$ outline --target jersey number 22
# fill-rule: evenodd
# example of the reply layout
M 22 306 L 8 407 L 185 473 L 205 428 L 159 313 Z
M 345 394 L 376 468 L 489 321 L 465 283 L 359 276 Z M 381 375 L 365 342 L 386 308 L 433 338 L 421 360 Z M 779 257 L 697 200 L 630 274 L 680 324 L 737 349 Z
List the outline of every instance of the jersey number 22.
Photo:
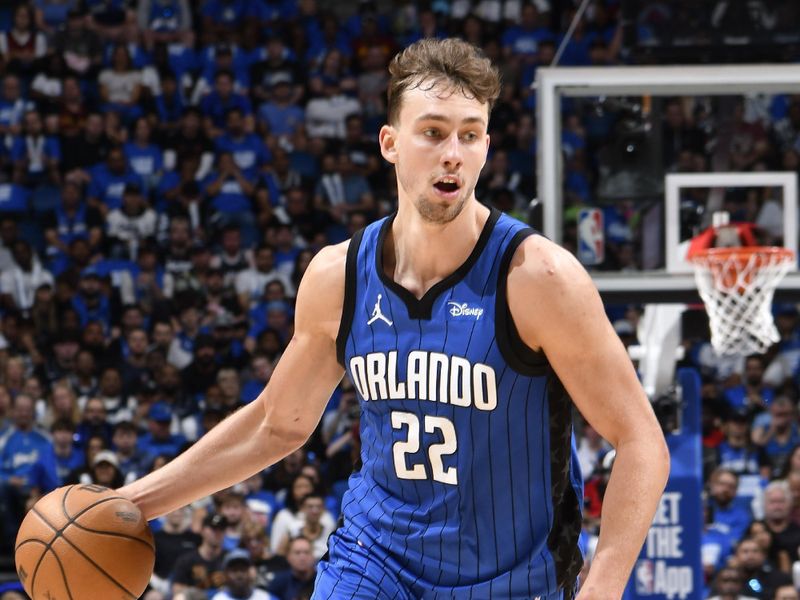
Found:
M 405 440 L 396 441 L 393 445 L 393 454 L 396 473 L 399 479 L 421 480 L 428 478 L 426 465 L 421 463 L 414 464 L 409 468 L 406 455 L 417 453 L 421 445 L 420 419 L 415 413 L 392 411 L 391 416 L 392 429 L 402 429 L 405 425 L 408 429 L 408 434 Z M 441 432 L 443 442 L 430 445 L 428 449 L 431 477 L 435 481 L 453 485 L 457 485 L 457 472 L 455 467 L 444 468 L 442 457 L 454 454 L 457 448 L 456 432 L 453 423 L 447 418 L 429 415 L 424 415 L 423 420 L 425 433 L 431 434 L 437 431 Z

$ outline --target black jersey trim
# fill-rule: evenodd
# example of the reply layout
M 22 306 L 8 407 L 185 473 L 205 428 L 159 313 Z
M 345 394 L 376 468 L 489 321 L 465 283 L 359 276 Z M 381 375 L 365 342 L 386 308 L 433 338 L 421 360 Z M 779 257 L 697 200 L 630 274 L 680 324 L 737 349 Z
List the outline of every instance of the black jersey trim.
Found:
M 337 357 L 338 362 L 344 367 L 345 365 L 345 351 L 347 339 L 351 329 L 354 316 L 356 297 L 357 259 L 360 246 L 364 231 L 362 228 L 352 236 L 346 255 L 346 261 L 345 284 L 342 313 L 340 324 L 336 339 Z
M 495 226 L 501 215 L 497 209 L 490 208 L 490 214 L 475 246 L 465 262 L 452 273 L 434 285 L 419 299 L 408 290 L 386 275 L 383 266 L 383 249 L 386 236 L 397 213 L 391 216 L 382 224 L 378 238 L 375 253 L 375 267 L 379 277 L 385 286 L 393 291 L 401 300 L 406 305 L 410 319 L 425 320 L 430 320 L 432 316 L 432 310 L 434 302 L 442 293 L 465 277 L 482 253 L 490 238 Z
M 582 502 L 573 486 L 571 475 L 572 453 L 572 401 L 555 372 L 550 370 L 547 383 L 550 436 L 551 494 L 553 509 L 553 517 L 552 526 L 547 540 L 547 544 L 554 561 L 557 586 L 564 591 L 564 600 L 573 600 L 577 579 L 583 565 L 583 557 L 578 543 L 582 524 Z
M 498 275 L 495 309 L 495 323 L 497 344 L 503 357 L 512 369 L 520 374 L 528 376 L 540 376 L 546 374 L 549 363 L 543 352 L 531 349 L 521 338 L 511 315 L 507 300 L 507 279 L 511 261 L 519 245 L 528 237 L 537 233 L 532 229 L 526 228 L 516 233 L 507 247 L 502 258 Z

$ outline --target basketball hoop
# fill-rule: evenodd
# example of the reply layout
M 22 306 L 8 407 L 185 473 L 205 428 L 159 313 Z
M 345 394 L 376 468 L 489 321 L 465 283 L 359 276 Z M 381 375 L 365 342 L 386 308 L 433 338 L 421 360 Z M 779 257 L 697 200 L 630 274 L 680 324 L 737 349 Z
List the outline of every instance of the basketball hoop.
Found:
M 686 259 L 693 264 L 698 291 L 708 312 L 712 346 L 719 354 L 741 354 L 763 353 L 780 340 L 771 312 L 771 307 L 775 289 L 789 269 L 794 259 L 794 253 L 787 248 L 763 246 L 709 247 L 716 237 L 717 228 L 711 228 L 693 240 Z M 740 233 L 748 230 L 748 226 L 732 225 L 725 229 L 739 229 Z

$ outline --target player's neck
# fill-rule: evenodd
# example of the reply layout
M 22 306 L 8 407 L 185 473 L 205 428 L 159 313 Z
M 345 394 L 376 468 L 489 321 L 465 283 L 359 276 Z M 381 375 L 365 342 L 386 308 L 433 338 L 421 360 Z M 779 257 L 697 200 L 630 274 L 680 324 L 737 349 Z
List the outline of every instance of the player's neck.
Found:
M 457 270 L 467 259 L 473 250 L 489 216 L 489 210 L 474 200 L 469 202 L 455 219 L 444 225 L 430 223 L 422 219 L 413 207 L 408 204 L 401 206 L 386 239 L 383 251 L 383 264 L 388 276 L 420 299 L 431 287 Z

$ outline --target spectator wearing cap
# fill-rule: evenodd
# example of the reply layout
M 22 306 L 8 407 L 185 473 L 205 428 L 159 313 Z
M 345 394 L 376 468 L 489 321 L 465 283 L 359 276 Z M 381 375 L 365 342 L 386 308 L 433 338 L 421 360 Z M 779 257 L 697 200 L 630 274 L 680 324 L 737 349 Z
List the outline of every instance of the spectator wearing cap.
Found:
M 224 584 L 223 555 L 223 549 L 222 545 L 227 524 L 226 518 L 218 514 L 209 514 L 203 519 L 201 531 L 202 540 L 198 548 L 182 555 L 178 558 L 170 576 L 172 583 L 171 591 L 174 596 L 190 587 L 201 590 L 209 590 L 220 587 Z
M 115 425 L 112 441 L 118 460 L 118 466 L 127 484 L 148 473 L 154 457 L 138 447 L 138 441 L 139 431 L 132 421 L 121 421 Z
M 91 168 L 89 174 L 91 179 L 87 193 L 89 205 L 100 211 L 103 216 L 107 215 L 112 210 L 122 205 L 122 198 L 127 185 L 132 184 L 137 185 L 141 191 L 143 186 L 141 178 L 129 168 L 122 147 L 116 146 L 109 150 L 106 161 Z
M 141 188 L 135 184 L 127 184 L 124 189 L 121 207 L 110 210 L 106 218 L 106 251 L 107 257 L 132 261 L 136 260 L 139 247 L 149 241 L 154 240 L 156 232 L 157 218 L 155 211 L 149 207 L 143 197 Z
M 225 575 L 225 584 L 223 588 L 211 597 L 211 600 L 275 600 L 274 596 L 263 590 L 254 588 L 254 584 L 252 570 L 253 564 L 249 551 L 241 549 L 233 549 L 223 559 L 223 567 Z
M 173 457 L 178 455 L 186 443 L 186 438 L 181 434 L 174 434 L 170 431 L 173 418 L 173 412 L 169 405 L 160 401 L 153 404 L 148 411 L 147 420 L 148 433 L 141 436 L 138 442 L 138 448 L 151 456 L 164 455 Z
M 102 450 L 94 456 L 89 470 L 81 476 L 80 483 L 85 485 L 90 484 L 99 485 L 113 489 L 120 487 L 127 482 L 119 467 L 119 460 L 114 452 L 110 450 Z
M 269 86 L 264 93 L 266 101 L 258 108 L 258 121 L 265 132 L 278 139 L 290 139 L 305 122 L 305 112 L 303 108 L 298 102 L 299 97 L 295 94 L 292 86 L 293 80 L 291 74 L 284 72 L 272 73 L 269 79 Z
M 44 268 L 28 242 L 19 238 L 14 243 L 12 248 L 13 266 L 0 274 L 0 304 L 7 310 L 20 311 L 25 315 L 33 306 L 36 289 L 45 284 L 53 286 L 55 282 L 51 273 Z
M 254 266 L 238 273 L 236 277 L 236 291 L 239 299 L 239 303 L 242 311 L 249 312 L 261 298 L 266 285 L 272 281 L 280 281 L 289 295 L 295 295 L 294 287 L 288 277 L 276 268 L 274 248 L 267 244 L 261 244 L 254 250 Z
M 346 117 L 352 114 L 361 112 L 361 105 L 358 100 L 342 93 L 339 81 L 329 76 L 322 76 L 322 95 L 309 101 L 305 107 L 306 121 L 306 129 L 309 136 L 340 140 L 345 138 L 345 122 Z
M 764 467 L 769 468 L 769 462 L 765 455 L 751 443 L 750 423 L 751 419 L 749 412 L 743 408 L 729 412 L 725 420 L 723 427 L 725 438 L 716 449 L 717 457 L 716 464 L 732 471 L 740 477 L 740 486 L 742 482 L 742 477 L 753 476 L 760 478 L 760 473 Z
M 287 552 L 286 559 L 290 567 L 288 571 L 277 573 L 267 589 L 280 600 L 293 600 L 313 589 L 314 580 L 316 572 L 316 561 L 313 555 L 313 548 L 310 541 L 302 537 L 298 537 L 290 540 Z

